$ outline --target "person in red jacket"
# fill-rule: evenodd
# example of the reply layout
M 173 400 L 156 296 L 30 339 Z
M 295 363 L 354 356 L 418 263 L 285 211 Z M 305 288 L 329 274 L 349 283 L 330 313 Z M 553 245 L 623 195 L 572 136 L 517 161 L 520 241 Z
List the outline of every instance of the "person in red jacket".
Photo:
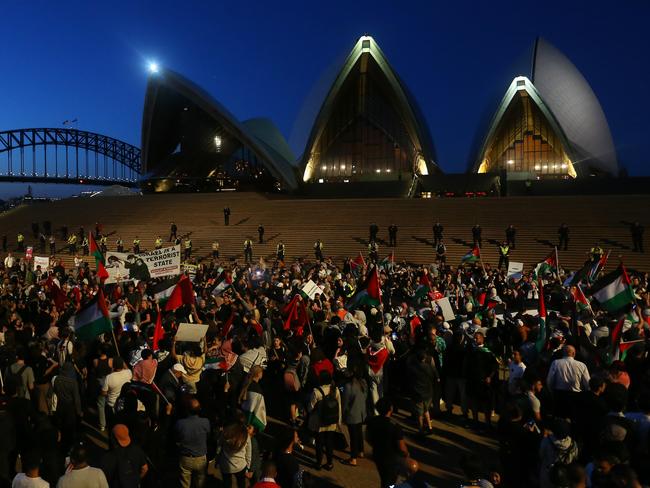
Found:
M 274 480 L 277 475 L 277 469 L 275 464 L 271 461 L 266 461 L 262 466 L 262 477 L 258 482 L 253 485 L 253 488 L 281 488 L 279 484 Z

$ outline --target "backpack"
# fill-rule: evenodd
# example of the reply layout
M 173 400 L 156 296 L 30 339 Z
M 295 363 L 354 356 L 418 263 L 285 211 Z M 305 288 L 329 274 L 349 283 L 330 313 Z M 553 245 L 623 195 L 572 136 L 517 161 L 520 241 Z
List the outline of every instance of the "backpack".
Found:
M 11 366 L 6 370 L 5 377 L 5 383 L 13 386 L 17 389 L 21 389 L 23 382 L 22 376 L 28 366 L 24 364 L 20 369 L 15 372 L 12 371 Z
M 299 380 L 296 368 L 289 366 L 285 371 L 283 375 L 283 380 L 285 388 L 288 392 L 294 393 L 299 391 L 301 386 L 300 380 Z
M 323 427 L 339 423 L 339 403 L 335 395 L 329 394 L 325 395 L 322 389 L 319 386 L 317 389 L 321 394 L 323 398 L 318 402 L 314 410 L 318 412 L 319 416 L 320 426 Z

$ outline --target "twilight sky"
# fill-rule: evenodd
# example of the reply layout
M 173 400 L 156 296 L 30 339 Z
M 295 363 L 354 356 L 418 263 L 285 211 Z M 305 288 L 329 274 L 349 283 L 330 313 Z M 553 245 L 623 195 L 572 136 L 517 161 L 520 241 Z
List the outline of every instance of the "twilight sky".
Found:
M 441 168 L 447 172 L 464 172 L 475 132 L 486 107 L 502 96 L 515 73 L 509 69 L 540 34 L 566 54 L 584 75 L 599 98 L 608 119 L 620 161 L 633 175 L 649 175 L 645 145 L 650 133 L 650 76 L 648 24 L 650 17 L 650 2 L 645 0 L 605 1 L 489 2 L 452 2 L 376 0 L 372 2 L 330 1 L 249 1 L 237 2 L 181 0 L 88 2 L 72 0 L 62 2 L 9 0 L 2 5 L 3 26 L 0 30 L 0 54 L 4 67 L 0 81 L 0 130 L 28 127 L 58 127 L 66 119 L 78 118 L 78 128 L 103 133 L 139 146 L 141 116 L 149 59 L 180 72 L 207 90 L 241 120 L 262 115 L 273 119 L 287 139 L 291 139 L 300 110 L 320 78 L 348 53 L 359 36 L 365 33 L 372 35 L 417 100 L 429 124 Z M 8 195 L 6 186 L 0 186 L 0 198 Z M 292 147 L 298 155 L 304 148 Z

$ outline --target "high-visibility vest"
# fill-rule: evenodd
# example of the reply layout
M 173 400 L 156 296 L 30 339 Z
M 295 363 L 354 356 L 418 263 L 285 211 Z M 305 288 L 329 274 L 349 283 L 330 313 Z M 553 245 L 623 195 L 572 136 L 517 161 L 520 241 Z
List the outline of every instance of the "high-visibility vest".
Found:
M 139 246 L 140 244 L 140 239 L 134 239 L 133 244 L 135 246 Z
M 244 241 L 244 245 L 245 249 L 251 248 L 252 246 L 252 241 L 248 239 Z
M 284 244 L 278 244 L 277 249 L 277 251 L 278 253 L 282 252 L 283 253 L 285 249 L 285 248 Z
M 161 247 L 162 245 L 162 240 L 161 238 L 157 238 L 155 241 L 155 245 L 158 247 Z
M 212 250 L 216 251 L 219 250 L 219 243 L 217 242 L 213 242 L 212 245 Z
M 500 248 L 499 249 L 502 256 L 507 256 L 509 252 L 509 246 L 500 246 Z
M 21 233 L 20 232 L 17 236 L 17 241 L 19 242 L 23 242 L 24 240 L 24 235 Z
M 189 239 L 185 240 L 185 241 L 184 245 L 186 249 L 190 249 L 192 246 L 192 241 Z

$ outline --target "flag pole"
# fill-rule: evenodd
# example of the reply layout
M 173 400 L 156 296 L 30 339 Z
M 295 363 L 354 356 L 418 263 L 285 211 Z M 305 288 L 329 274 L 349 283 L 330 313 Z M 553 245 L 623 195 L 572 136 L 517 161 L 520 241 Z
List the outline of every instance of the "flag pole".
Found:
M 486 275 L 485 267 L 482 259 L 482 255 L 480 245 L 475 246 L 478 248 L 479 252 L 479 258 L 483 272 L 484 275 Z
M 555 249 L 556 265 L 556 276 L 559 281 L 561 281 L 560 278 L 559 272 L 560 268 L 559 262 L 558 249 L 556 245 L 554 248 Z
M 115 334 L 114 329 L 111 324 L 111 332 L 114 344 L 118 357 L 121 356 L 119 349 L 117 340 Z

